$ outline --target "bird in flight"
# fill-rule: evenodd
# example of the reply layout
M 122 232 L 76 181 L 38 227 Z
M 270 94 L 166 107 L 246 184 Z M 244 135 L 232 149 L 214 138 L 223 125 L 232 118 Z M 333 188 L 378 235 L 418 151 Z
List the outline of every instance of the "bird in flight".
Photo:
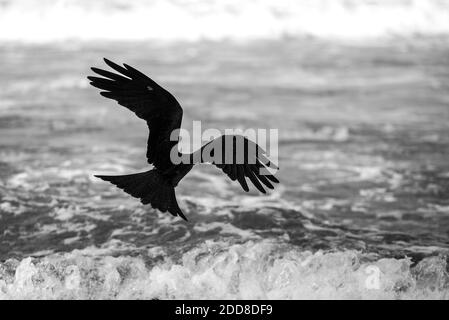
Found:
M 105 97 L 116 101 L 136 114 L 136 116 L 146 121 L 149 131 L 146 156 L 149 164 L 154 165 L 151 170 L 139 173 L 116 176 L 94 175 L 101 179 L 110 182 L 134 197 L 140 199 L 142 204 L 149 204 L 154 208 L 181 218 L 187 220 L 176 201 L 175 188 L 179 182 L 192 168 L 197 163 L 209 163 L 219 168 L 232 180 L 237 181 L 245 191 L 250 191 L 246 179 L 249 179 L 261 193 L 266 193 L 264 186 L 270 189 L 274 189 L 273 183 L 280 182 L 267 168 L 279 170 L 266 156 L 265 151 L 255 143 L 243 136 L 237 135 L 223 135 L 205 144 L 198 150 L 190 154 L 183 154 L 177 151 L 179 135 L 173 140 L 172 132 L 180 129 L 183 115 L 183 110 L 175 97 L 143 73 L 126 64 L 121 66 L 105 58 L 105 63 L 117 73 L 93 67 L 92 71 L 101 76 L 88 76 L 91 85 L 102 90 L 100 94 Z M 190 160 L 178 163 L 172 160 L 175 153 L 180 158 Z

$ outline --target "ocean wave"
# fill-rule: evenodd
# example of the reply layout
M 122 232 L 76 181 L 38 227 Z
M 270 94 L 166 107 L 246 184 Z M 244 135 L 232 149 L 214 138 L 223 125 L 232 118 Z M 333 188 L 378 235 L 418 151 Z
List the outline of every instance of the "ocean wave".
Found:
M 288 36 L 312 36 L 328 38 L 356 38 L 388 36 L 436 35 L 449 33 L 449 2 L 445 0 L 309 0 L 293 1 L 289 0 L 273 1 L 264 0 L 240 1 L 236 0 L 218 1 L 191 0 L 181 1 L 140 0 L 131 2 L 123 0 L 102 1 L 72 0 L 43 0 L 38 2 L 30 0 L 2 0 L 0 4 L 0 39 L 11 41 L 48 41 L 74 39 L 89 40 L 101 39 L 112 40 L 136 40 L 149 39 L 166 40 L 235 39 L 276 38 Z
M 427 257 L 414 266 L 409 259 L 378 258 L 355 251 L 325 252 L 300 251 L 293 246 L 266 240 L 247 242 L 243 244 L 231 244 L 227 242 L 209 241 L 184 253 L 178 262 L 171 259 L 156 259 L 164 252 L 150 249 L 147 257 L 125 257 L 99 256 L 95 248 L 76 250 L 70 253 L 49 255 L 42 258 L 25 257 L 22 261 L 10 259 L 0 264 L 0 299 L 182 299 L 300 299 L 304 298 L 327 299 L 418 299 L 447 299 L 449 295 L 449 276 L 446 269 L 446 259 L 441 256 Z

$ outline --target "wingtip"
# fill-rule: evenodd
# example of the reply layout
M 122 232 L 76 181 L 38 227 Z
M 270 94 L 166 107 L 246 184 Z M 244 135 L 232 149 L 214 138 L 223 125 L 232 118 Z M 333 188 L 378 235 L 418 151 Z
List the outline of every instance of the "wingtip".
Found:
M 280 183 L 280 181 L 273 175 L 267 175 L 266 177 L 271 181 L 274 183 Z
M 114 67 L 118 65 L 105 57 L 103 59 L 106 64 L 110 67 L 114 69 L 115 69 Z
M 101 72 L 101 69 L 96 67 L 92 67 L 90 68 L 94 73 L 99 74 L 101 74 L 98 72 Z
M 264 194 L 266 194 L 267 193 L 265 189 L 261 186 L 259 186 L 255 185 L 256 189 L 260 190 L 258 191 Z

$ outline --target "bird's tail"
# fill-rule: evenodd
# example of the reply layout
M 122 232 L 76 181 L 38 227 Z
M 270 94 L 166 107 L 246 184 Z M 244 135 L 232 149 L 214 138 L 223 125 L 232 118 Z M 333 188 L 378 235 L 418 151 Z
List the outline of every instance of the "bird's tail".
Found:
M 156 169 L 144 172 L 133 174 L 117 176 L 94 175 L 103 180 L 110 182 L 134 197 L 139 198 L 143 204 L 151 204 L 152 207 L 163 212 L 167 211 L 174 216 L 179 216 L 185 220 L 187 220 L 178 205 L 175 195 L 175 189 L 167 179 Z

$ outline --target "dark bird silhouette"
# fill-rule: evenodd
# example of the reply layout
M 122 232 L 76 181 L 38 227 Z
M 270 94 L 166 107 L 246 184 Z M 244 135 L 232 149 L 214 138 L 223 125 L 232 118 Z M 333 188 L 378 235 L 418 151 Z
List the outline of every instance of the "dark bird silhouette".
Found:
M 139 198 L 143 204 L 150 204 L 154 208 L 188 220 L 180 209 L 175 196 L 175 188 L 179 182 L 192 168 L 195 163 L 210 163 L 221 169 L 233 181 L 237 180 L 245 191 L 249 191 L 246 179 L 247 177 L 261 193 L 266 193 L 264 186 L 273 190 L 273 183 L 279 183 L 278 179 L 268 171 L 267 167 L 278 169 L 275 165 L 269 162 L 264 150 L 255 143 L 245 137 L 237 135 L 223 135 L 207 143 L 198 150 L 190 154 L 182 154 L 178 152 L 178 156 L 189 160 L 188 163 L 183 162 L 176 164 L 171 160 L 171 151 L 178 146 L 179 136 L 173 141 L 172 131 L 180 128 L 183 114 L 183 110 L 175 97 L 147 76 L 127 64 L 119 65 L 105 58 L 105 63 L 118 73 L 108 71 L 92 67 L 93 72 L 103 77 L 91 76 L 87 77 L 91 85 L 102 90 L 100 94 L 107 98 L 115 100 L 121 105 L 132 111 L 140 118 L 146 121 L 149 131 L 146 156 L 148 161 L 154 168 L 146 172 L 117 176 L 94 175 L 99 178 L 112 183 L 134 197 Z M 230 149 L 224 148 L 232 145 Z

